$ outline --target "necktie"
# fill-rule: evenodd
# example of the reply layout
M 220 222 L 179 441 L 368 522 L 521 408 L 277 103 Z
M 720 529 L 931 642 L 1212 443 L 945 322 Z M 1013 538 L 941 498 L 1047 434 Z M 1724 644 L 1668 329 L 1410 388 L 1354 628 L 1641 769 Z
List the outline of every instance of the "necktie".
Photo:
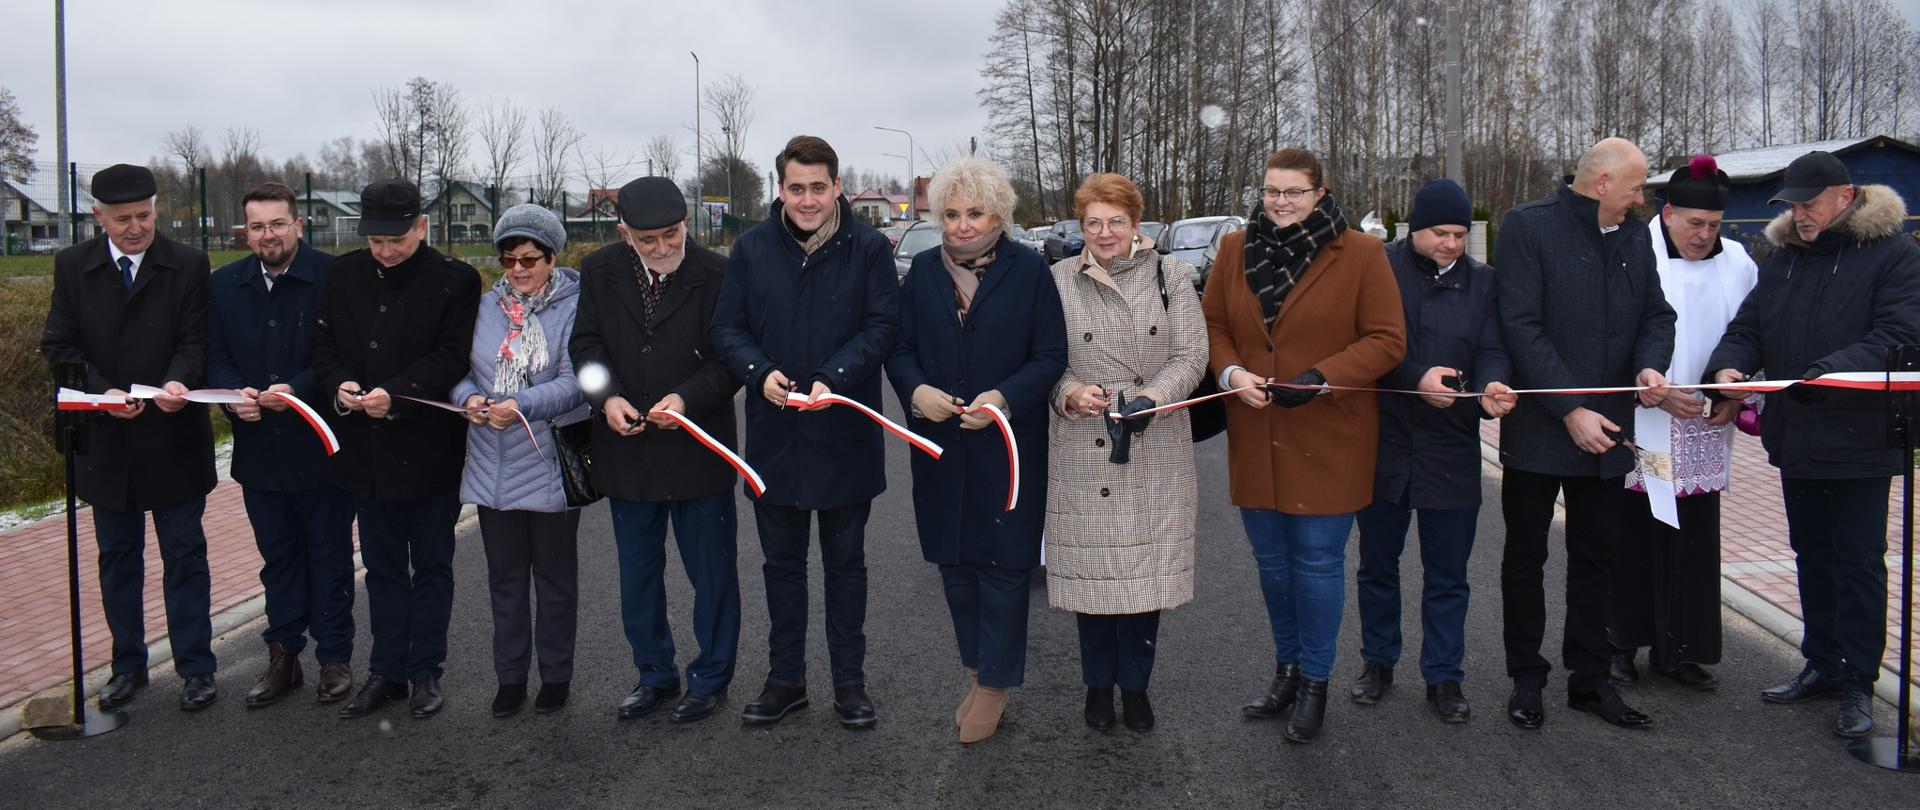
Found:
M 133 262 L 131 258 L 126 256 L 120 256 L 117 263 L 121 270 L 121 276 L 125 290 L 130 295 L 132 287 L 134 283 Z

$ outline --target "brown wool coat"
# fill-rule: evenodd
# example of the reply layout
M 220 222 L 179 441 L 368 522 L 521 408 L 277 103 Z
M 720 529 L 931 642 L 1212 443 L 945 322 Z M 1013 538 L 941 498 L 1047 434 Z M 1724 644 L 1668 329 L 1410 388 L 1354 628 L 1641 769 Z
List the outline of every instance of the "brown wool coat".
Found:
M 1209 333 L 1211 374 L 1237 364 L 1258 376 L 1287 381 L 1309 368 L 1318 369 L 1332 385 L 1371 386 L 1402 359 L 1407 342 L 1398 286 L 1379 240 L 1349 229 L 1318 253 L 1304 277 L 1287 296 L 1271 329 L 1264 328 L 1260 305 L 1244 276 L 1244 230 L 1224 238 L 1201 303 Z M 1375 393 L 1336 391 L 1292 410 L 1273 405 L 1257 411 L 1233 397 L 1226 398 L 1231 500 L 1238 506 L 1301 515 L 1332 515 L 1356 511 L 1371 502 L 1378 437 L 1378 411 Z

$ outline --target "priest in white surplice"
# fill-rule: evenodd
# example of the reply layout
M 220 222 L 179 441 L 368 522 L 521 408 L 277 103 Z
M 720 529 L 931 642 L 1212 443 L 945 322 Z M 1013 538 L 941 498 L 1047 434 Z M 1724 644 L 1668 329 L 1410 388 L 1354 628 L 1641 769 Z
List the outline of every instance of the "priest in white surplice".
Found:
M 1640 647 L 1650 647 L 1650 669 L 1686 687 L 1709 690 L 1718 684 L 1708 667 L 1721 658 L 1720 595 L 1720 492 L 1729 486 L 1734 417 L 1742 405 L 1727 401 L 1711 407 L 1699 392 L 1673 391 L 1660 407 L 1636 409 L 1637 466 L 1626 478 L 1627 487 L 1646 495 L 1632 495 L 1616 548 L 1610 602 L 1609 638 L 1616 649 L 1609 676 L 1618 684 L 1638 681 L 1635 655 Z M 1650 223 L 1660 282 L 1667 301 L 1677 313 L 1675 346 L 1667 378 L 1676 381 L 1700 380 L 1711 352 L 1757 279 L 1757 267 L 1739 241 L 1721 237 L 1719 231 L 1731 183 L 1709 155 L 1698 155 L 1671 176 L 1661 216 Z

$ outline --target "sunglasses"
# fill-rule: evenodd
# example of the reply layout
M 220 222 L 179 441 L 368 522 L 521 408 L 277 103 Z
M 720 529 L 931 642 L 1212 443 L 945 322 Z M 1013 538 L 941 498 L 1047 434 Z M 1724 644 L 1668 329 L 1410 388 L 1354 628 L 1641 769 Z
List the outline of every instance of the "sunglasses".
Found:
M 511 269 L 517 263 L 521 269 L 532 269 L 545 259 L 544 255 L 521 256 L 517 257 L 503 255 L 498 257 L 497 261 L 503 269 Z

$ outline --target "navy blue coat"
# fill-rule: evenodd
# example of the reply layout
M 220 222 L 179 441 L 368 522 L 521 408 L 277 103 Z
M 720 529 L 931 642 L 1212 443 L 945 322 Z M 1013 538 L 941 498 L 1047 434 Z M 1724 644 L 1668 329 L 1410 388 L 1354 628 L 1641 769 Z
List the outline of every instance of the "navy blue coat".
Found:
M 313 372 L 309 344 L 309 329 L 319 306 L 332 256 L 301 241 L 292 264 L 269 291 L 263 277 L 262 262 L 252 255 L 223 266 L 213 273 L 208 286 L 209 344 L 207 375 L 209 387 L 238 389 L 252 387 L 262 391 L 275 384 L 291 385 L 294 395 L 322 412 L 330 408 L 331 395 L 319 388 Z M 245 487 L 278 492 L 304 491 L 326 484 L 326 455 L 320 439 L 297 412 L 262 410 L 260 422 L 247 422 L 228 414 L 234 437 L 231 476 Z
M 1047 262 L 1031 248 L 1002 236 L 996 256 L 972 302 L 964 327 L 957 317 L 954 282 L 935 248 L 918 253 L 900 289 L 900 340 L 885 368 L 904 411 L 911 413 L 912 392 L 924 383 L 970 403 L 983 391 L 998 390 L 1005 398 L 1021 456 L 1019 504 L 1013 513 L 1004 512 L 1009 480 L 1006 445 L 997 427 L 963 430 L 957 416 L 940 423 L 909 417 L 908 427 L 942 445 L 945 453 L 937 461 L 923 453 L 912 453 L 914 511 L 924 559 L 937 564 L 982 564 L 1019 569 L 1037 567 L 1047 501 L 1048 394 L 1066 368 L 1067 351 L 1061 303 Z
M 775 202 L 766 220 L 741 236 L 733 247 L 712 318 L 711 338 L 733 375 L 745 384 L 745 458 L 766 481 L 765 503 L 809 509 L 827 509 L 870 501 L 885 490 L 883 430 L 864 415 L 843 405 L 810 412 L 775 407 L 759 394 L 766 377 L 778 368 L 806 394 L 818 378 L 834 392 L 879 410 L 882 406 L 880 371 L 898 336 L 897 290 L 899 283 L 888 238 L 856 218 L 845 198 L 839 200 L 839 231 L 811 255 L 804 254 L 785 222 L 783 206 Z
M 1508 383 L 1512 369 L 1502 341 L 1492 268 L 1463 254 L 1452 270 L 1436 279 L 1425 266 L 1433 263 L 1415 253 L 1408 238 L 1388 243 L 1385 250 L 1399 288 L 1406 322 L 1407 348 L 1403 361 L 1381 378 L 1381 387 L 1413 390 L 1428 370 L 1439 365 L 1465 371 L 1470 389 L 1480 392 L 1491 382 Z M 1456 400 L 1452 406 L 1441 410 L 1412 395 L 1388 395 L 1380 398 L 1380 440 L 1375 473 L 1375 497 L 1419 509 L 1458 509 L 1476 506 L 1481 503 L 1479 419 L 1485 414 L 1476 400 Z

